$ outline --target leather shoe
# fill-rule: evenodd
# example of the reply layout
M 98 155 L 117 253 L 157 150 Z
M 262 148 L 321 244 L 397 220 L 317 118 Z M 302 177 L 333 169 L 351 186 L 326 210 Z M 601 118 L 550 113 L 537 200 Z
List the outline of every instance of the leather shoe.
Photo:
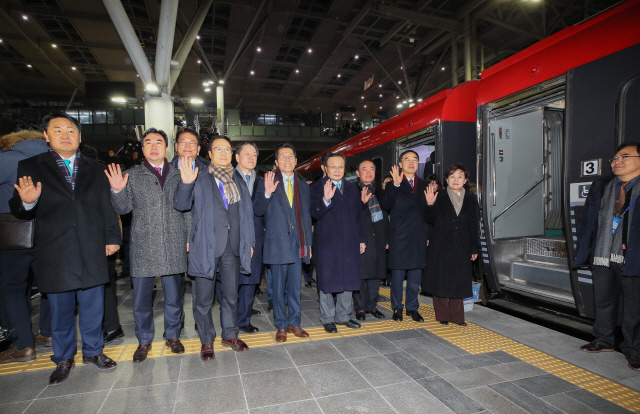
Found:
M 36 359 L 36 352 L 35 347 L 28 347 L 19 351 L 14 345 L 7 350 L 1 353 L 0 354 L 0 364 L 4 363 L 19 362 L 25 362 L 30 361 Z
M 638 371 L 640 371 L 640 358 L 633 356 L 625 356 L 628 362 L 628 366 L 632 369 Z
M 424 320 L 423 318 L 417 310 L 413 311 L 409 311 L 407 310 L 406 312 L 407 316 L 411 316 L 413 320 L 413 321 L 420 322 L 424 322 Z
M 185 353 L 185 349 L 183 345 L 179 339 L 167 339 L 166 342 L 166 346 L 170 347 L 172 353 L 179 354 Z
M 394 311 L 393 318 L 391 318 L 395 321 L 402 321 L 403 319 L 402 311 L 401 309 L 397 309 Z
M 250 324 L 247 325 L 238 327 L 240 328 L 238 329 L 246 333 L 254 333 L 259 331 L 260 330 L 256 327 Z
M 213 360 L 215 357 L 214 351 L 213 344 L 203 344 L 201 348 L 201 352 L 200 354 L 202 359 L 206 361 L 211 360 Z
M 299 326 L 295 327 L 289 326 L 288 327 L 286 331 L 290 333 L 292 333 L 297 337 L 302 337 L 300 338 L 309 337 L 309 336 L 310 335 Z
M 315 283 L 315 281 L 313 278 L 311 281 L 307 282 L 305 282 L 305 287 L 310 288 L 312 288 L 314 283 Z
M 337 333 L 338 331 L 336 326 L 335 323 L 326 323 L 328 324 L 323 324 L 323 326 L 326 332 L 329 333 Z
M 263 293 L 259 286 L 256 286 L 255 293 L 255 295 L 263 295 Z
M 608 352 L 612 352 L 615 350 L 612 348 L 606 348 L 594 341 L 591 342 L 580 347 L 580 350 L 590 353 Z
M 461 322 L 463 323 L 458 323 L 459 326 L 464 326 L 462 327 L 468 326 L 466 322 Z
M 133 358 L 133 362 L 140 362 L 144 361 L 147 357 L 148 353 L 151 349 L 152 348 L 152 344 L 140 344 L 134 353 Z
M 39 334 L 41 333 L 37 333 L 35 336 L 35 345 L 42 345 L 48 347 L 52 347 L 52 341 L 51 337 L 46 337 Z
M 232 348 L 234 351 L 241 352 L 249 349 L 245 342 L 238 338 L 233 338 L 235 339 L 222 339 L 221 342 L 222 345 L 228 347 Z
M 75 366 L 75 362 L 73 358 L 59 362 L 56 368 L 50 376 L 49 381 L 50 386 L 59 384 L 65 381 L 68 377 L 70 372 Z
M 261 311 L 254 309 L 252 309 L 252 315 L 256 315 L 261 314 Z
M 366 318 L 365 312 L 363 311 L 359 311 L 357 312 L 356 313 L 356 319 L 364 321 Z
M 268 305 L 268 311 L 272 312 L 273 310 L 273 304 L 271 303 L 269 304 Z
M 353 320 L 348 320 L 348 321 L 341 323 L 336 323 L 336 324 L 345 326 L 352 329 L 356 329 L 361 328 L 361 324 Z
M 287 338 L 287 331 L 284 329 L 278 329 L 276 333 L 276 341 L 279 342 L 286 342 Z
M 104 343 L 105 345 L 116 340 L 123 338 L 125 335 L 122 329 L 122 327 L 119 327 L 118 329 L 110 333 L 105 332 L 103 333 L 104 337 Z
M 117 363 L 103 353 L 98 354 L 92 357 L 87 357 L 83 355 L 82 363 L 85 365 L 90 365 L 90 364 L 94 365 L 99 369 L 112 369 L 117 367 Z
M 445 326 L 446 326 L 450 323 L 447 321 L 440 321 L 441 324 Z
M 366 311 L 366 313 L 372 315 L 374 318 L 379 319 L 384 319 L 385 317 L 385 315 L 381 312 L 379 310 L 375 309 L 374 311 Z

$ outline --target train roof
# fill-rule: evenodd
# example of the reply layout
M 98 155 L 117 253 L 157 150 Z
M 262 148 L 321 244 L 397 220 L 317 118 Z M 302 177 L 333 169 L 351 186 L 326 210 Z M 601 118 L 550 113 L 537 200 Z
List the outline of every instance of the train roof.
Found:
M 640 43 L 640 0 L 628 0 L 581 23 L 564 29 L 548 37 L 504 60 L 488 68 L 481 73 L 481 81 L 477 98 L 478 106 L 494 101 L 561 75 L 572 69 Z
M 476 122 L 476 99 L 477 91 L 480 81 L 469 81 L 461 84 L 454 88 L 447 89 L 407 109 L 401 114 L 388 120 L 381 124 L 337 145 L 322 153 L 304 162 L 297 167 L 297 171 L 302 174 L 312 171 L 320 167 L 321 158 L 323 154 L 330 152 L 339 152 L 347 157 L 416 131 L 423 129 L 440 121 Z

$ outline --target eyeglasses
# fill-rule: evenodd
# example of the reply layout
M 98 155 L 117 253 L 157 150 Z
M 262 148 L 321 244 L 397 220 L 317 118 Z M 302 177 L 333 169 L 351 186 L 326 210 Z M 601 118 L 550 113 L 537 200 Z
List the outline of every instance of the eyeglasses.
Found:
M 294 160 L 295 158 L 296 157 L 292 154 L 285 155 L 278 156 L 279 159 L 284 161 L 285 160 Z
M 229 147 L 213 147 L 212 149 L 216 154 L 220 154 L 223 152 L 227 154 L 230 154 L 231 152 L 231 148 Z
M 341 165 L 341 166 L 330 165 L 332 166 L 328 166 L 329 169 L 333 171 L 341 171 L 345 169 L 345 166 Z
M 198 143 L 195 141 L 191 141 L 183 140 L 178 143 L 179 146 L 183 146 L 183 147 L 187 146 L 191 146 L 194 147 L 198 146 Z
M 627 155 L 623 155 L 619 156 L 614 156 L 613 158 L 609 159 L 609 163 L 611 163 L 623 161 L 627 160 L 629 158 L 633 158 L 640 157 L 640 154 L 639 156 Z

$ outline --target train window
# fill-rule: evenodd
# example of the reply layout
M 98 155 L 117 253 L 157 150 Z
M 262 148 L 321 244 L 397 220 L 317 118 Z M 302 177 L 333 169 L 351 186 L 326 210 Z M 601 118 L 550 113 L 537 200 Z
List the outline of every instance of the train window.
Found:
M 622 87 L 617 108 L 618 110 L 618 137 L 617 141 L 618 145 L 628 141 L 638 141 L 640 137 L 640 75 L 636 75 L 628 81 Z

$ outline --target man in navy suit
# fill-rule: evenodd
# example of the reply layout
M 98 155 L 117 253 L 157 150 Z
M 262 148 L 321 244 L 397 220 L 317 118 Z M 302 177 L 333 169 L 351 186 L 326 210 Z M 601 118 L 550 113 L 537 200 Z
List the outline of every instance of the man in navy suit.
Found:
M 308 337 L 308 333 L 300 327 L 301 318 L 300 297 L 301 282 L 300 278 L 302 262 L 309 263 L 311 256 L 312 233 L 310 211 L 310 194 L 309 187 L 304 178 L 294 172 L 297 161 L 295 149 L 289 142 L 276 146 L 275 157 L 276 172 L 268 172 L 258 186 L 253 202 L 254 214 L 265 217 L 265 243 L 263 249 L 263 262 L 271 265 L 273 297 L 274 319 L 277 329 L 276 342 L 286 342 L 288 331 L 298 337 Z

